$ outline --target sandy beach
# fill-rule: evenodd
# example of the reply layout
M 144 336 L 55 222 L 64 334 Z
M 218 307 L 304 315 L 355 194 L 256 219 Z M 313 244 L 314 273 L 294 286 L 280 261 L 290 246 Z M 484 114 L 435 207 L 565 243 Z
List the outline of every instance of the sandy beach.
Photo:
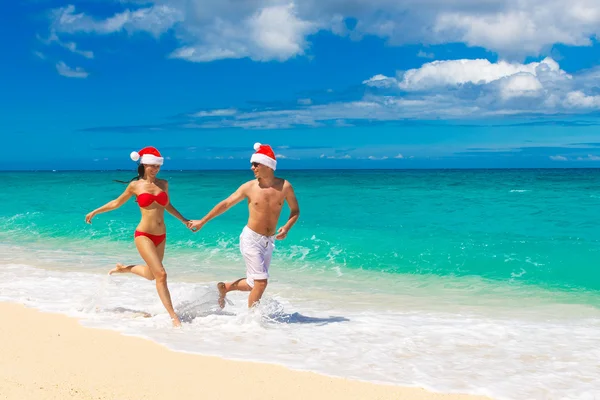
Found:
M 432 393 L 422 389 L 373 384 L 329 377 L 309 372 L 295 371 L 275 365 L 225 360 L 215 357 L 178 353 L 144 339 L 126 336 L 110 331 L 83 327 L 75 319 L 60 315 L 40 312 L 18 304 L 0 303 L 0 399 L 20 400 L 35 399 L 180 399 L 202 398 L 223 399 L 344 399 L 484 399 L 477 396 Z

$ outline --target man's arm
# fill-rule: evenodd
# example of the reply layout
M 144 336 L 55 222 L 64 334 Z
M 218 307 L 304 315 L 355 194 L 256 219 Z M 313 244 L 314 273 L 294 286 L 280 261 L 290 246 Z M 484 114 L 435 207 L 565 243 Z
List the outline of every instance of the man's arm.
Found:
M 252 181 L 250 181 L 242 185 L 233 193 L 227 198 L 219 203 L 208 213 L 200 220 L 192 220 L 188 221 L 187 226 L 194 232 L 198 231 L 209 221 L 221 214 L 247 197 L 247 190 Z
M 276 235 L 276 239 L 280 240 L 285 239 L 289 231 L 292 227 L 297 221 L 299 217 L 300 213 L 299 205 L 292 186 L 287 180 L 284 185 L 285 196 L 285 200 L 286 200 L 290 209 L 290 214 L 288 220 L 285 225 L 278 230 L 278 234 Z

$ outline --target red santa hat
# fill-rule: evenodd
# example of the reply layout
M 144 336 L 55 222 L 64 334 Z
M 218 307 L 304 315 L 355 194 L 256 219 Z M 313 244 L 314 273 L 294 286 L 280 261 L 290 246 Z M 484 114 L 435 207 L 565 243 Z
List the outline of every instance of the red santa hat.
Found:
M 137 161 L 140 160 L 140 164 L 159 165 L 163 165 L 164 159 L 156 148 L 148 146 L 142 149 L 138 152 L 135 151 L 131 152 L 130 156 L 133 161 Z
M 254 148 L 256 151 L 252 156 L 250 161 L 259 163 L 268 167 L 274 170 L 276 169 L 276 165 L 277 163 L 275 155 L 272 149 L 269 145 L 265 145 L 260 143 L 255 143 Z

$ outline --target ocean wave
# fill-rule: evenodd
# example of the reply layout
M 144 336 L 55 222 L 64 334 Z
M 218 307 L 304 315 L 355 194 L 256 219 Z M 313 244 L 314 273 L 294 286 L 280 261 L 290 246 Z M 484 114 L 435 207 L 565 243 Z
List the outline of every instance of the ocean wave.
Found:
M 0 268 L 0 300 L 17 302 L 46 311 L 57 312 L 78 318 L 87 326 L 114 330 L 130 335 L 144 337 L 178 351 L 218 356 L 226 358 L 283 364 L 292 368 L 369 381 L 423 387 L 442 392 L 465 392 L 507 399 L 560 397 L 585 400 L 590 393 L 600 393 L 600 384 L 595 376 L 600 364 L 600 351 L 597 345 L 597 333 L 600 328 L 600 309 L 561 301 L 560 297 L 518 299 L 497 292 L 498 305 L 485 307 L 485 300 L 501 289 L 470 284 L 443 288 L 430 292 L 431 297 L 399 294 L 382 296 L 376 293 L 367 294 L 338 283 L 334 292 L 303 291 L 277 283 L 268 292 L 260 306 L 252 311 L 247 308 L 247 293 L 233 292 L 228 295 L 229 302 L 223 311 L 218 307 L 215 281 L 169 282 L 175 308 L 184 323 L 181 330 L 173 330 L 152 283 L 135 276 L 109 276 L 94 273 L 50 271 L 20 264 L 2 264 Z M 464 304 L 477 304 L 478 308 L 449 307 L 443 296 L 465 297 Z M 571 370 L 575 362 L 577 366 L 576 376 Z M 266 342 L 269 346 L 255 346 Z

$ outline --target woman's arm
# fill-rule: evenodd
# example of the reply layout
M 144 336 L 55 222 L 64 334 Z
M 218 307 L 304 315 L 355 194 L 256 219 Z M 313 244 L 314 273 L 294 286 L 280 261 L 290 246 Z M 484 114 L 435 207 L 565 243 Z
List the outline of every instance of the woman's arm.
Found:
M 247 191 L 249 186 L 254 181 L 249 181 L 242 185 L 233 193 L 230 196 L 213 207 L 213 209 L 200 220 L 190 220 L 187 225 L 192 231 L 196 232 L 200 230 L 203 226 L 205 224 L 212 219 L 228 210 L 230 208 L 240 202 L 247 197 Z
M 86 223 L 91 224 L 92 219 L 95 215 L 106 212 L 114 210 L 120 207 L 124 204 L 135 194 L 133 190 L 133 183 L 130 183 L 122 194 L 117 198 L 94 210 L 86 215 L 85 219 Z
M 180 212 L 174 207 L 170 201 L 169 202 L 169 203 L 165 208 L 165 210 L 186 225 L 189 220 L 182 216 Z M 167 192 L 167 196 L 168 194 L 170 200 L 170 195 L 169 196 L 168 190 L 168 182 L 164 181 L 165 192 Z

